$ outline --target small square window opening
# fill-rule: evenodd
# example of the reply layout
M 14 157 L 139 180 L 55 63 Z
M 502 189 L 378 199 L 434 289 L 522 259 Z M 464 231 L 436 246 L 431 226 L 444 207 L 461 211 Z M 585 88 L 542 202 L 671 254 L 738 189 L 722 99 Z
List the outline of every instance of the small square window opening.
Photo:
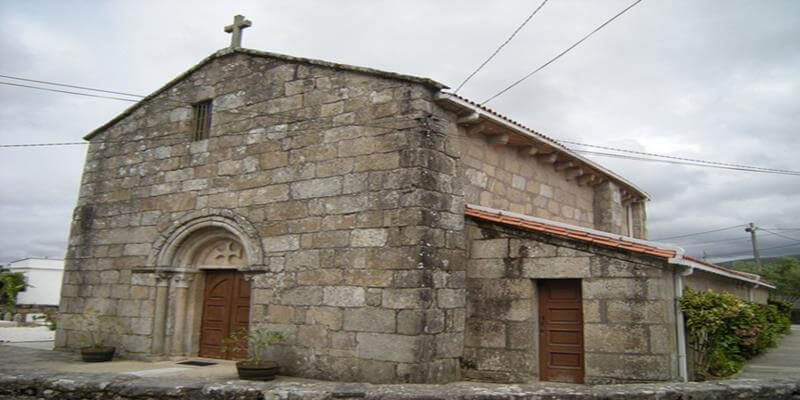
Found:
M 194 119 L 195 123 L 194 128 L 194 140 L 197 141 L 207 139 L 209 135 L 211 124 L 212 102 L 211 99 L 199 102 L 194 105 Z

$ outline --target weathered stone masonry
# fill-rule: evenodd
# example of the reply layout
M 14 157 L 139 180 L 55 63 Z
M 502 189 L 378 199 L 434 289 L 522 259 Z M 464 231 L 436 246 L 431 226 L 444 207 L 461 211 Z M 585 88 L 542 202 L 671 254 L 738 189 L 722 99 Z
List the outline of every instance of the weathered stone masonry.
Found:
M 222 265 L 248 272 L 253 287 L 250 322 L 288 333 L 289 343 L 276 349 L 287 374 L 343 380 L 438 382 L 457 379 L 463 332 L 465 297 L 462 189 L 454 178 L 456 163 L 442 136 L 434 134 L 428 119 L 435 83 L 410 81 L 237 51 L 213 56 L 117 121 L 100 129 L 92 138 L 71 234 L 57 347 L 76 348 L 86 344 L 77 315 L 88 310 L 118 318 L 128 330 L 110 341 L 132 357 L 171 356 L 197 353 L 196 287 L 202 287 L 203 273 L 192 253 L 179 260 L 182 243 L 227 240 L 245 251 L 239 257 L 248 261 Z M 192 143 L 192 103 L 213 97 L 214 115 L 209 139 Z M 180 237 L 175 230 L 192 222 L 199 228 Z
M 462 116 L 443 107 L 435 95 L 442 86 L 430 80 L 240 49 L 216 53 L 92 134 L 68 251 L 57 347 L 74 349 L 87 343 L 78 315 L 89 311 L 115 319 L 125 329 L 109 338 L 127 357 L 152 358 L 198 354 L 205 269 L 235 269 L 246 273 L 252 289 L 249 322 L 287 333 L 288 342 L 272 350 L 289 374 L 316 378 L 386 382 L 444 382 L 459 378 L 466 318 L 466 242 L 464 234 L 464 197 L 593 228 L 607 209 L 614 209 L 613 229 L 622 229 L 619 213 L 623 199 L 618 195 L 598 204 L 597 187 L 563 179 L 561 170 L 467 132 L 458 122 Z M 212 98 L 212 121 L 209 139 L 194 141 L 192 104 Z M 598 187 L 619 191 L 613 182 Z
M 506 382 L 534 381 L 538 379 L 538 314 L 536 284 L 537 279 L 582 279 L 583 319 L 585 382 L 590 383 L 614 383 L 678 379 L 677 371 L 672 270 L 663 260 L 633 255 L 625 251 L 609 249 L 471 219 L 467 225 L 470 258 L 467 271 L 468 300 L 464 358 L 464 375 L 470 378 Z
M 535 158 L 521 156 L 516 147 L 491 145 L 484 138 L 465 135 L 465 153 L 462 159 L 466 201 L 471 204 L 477 204 L 592 228 L 595 228 L 593 199 L 594 194 L 592 186 L 579 186 L 564 179 L 561 172 L 555 170 L 552 166 L 539 162 Z
M 547 138 L 474 103 L 440 90 L 445 86 L 427 79 L 243 49 L 220 50 L 88 136 L 90 144 L 70 235 L 56 343 L 60 349 L 76 349 L 88 343 L 83 315 L 103 315 L 109 341 L 127 358 L 155 359 L 194 356 L 199 353 L 207 276 L 213 271 L 234 270 L 243 290 L 241 324 L 262 326 L 285 333 L 288 341 L 269 350 L 288 375 L 344 381 L 440 383 L 466 378 L 516 382 L 538 380 L 537 279 L 581 278 L 585 381 L 591 383 L 677 379 L 673 269 L 662 259 L 486 222 L 465 224 L 466 202 L 564 222 L 586 234 L 588 228 L 613 233 L 604 239 L 646 238 L 645 194 L 632 184 Z M 212 121 L 208 139 L 194 141 L 194 105 L 211 99 Z

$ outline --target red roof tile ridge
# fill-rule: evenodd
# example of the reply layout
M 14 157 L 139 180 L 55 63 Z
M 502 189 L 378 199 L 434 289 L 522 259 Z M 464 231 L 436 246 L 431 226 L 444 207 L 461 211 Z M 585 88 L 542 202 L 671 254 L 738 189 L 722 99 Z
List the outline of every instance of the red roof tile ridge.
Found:
M 549 233 L 578 240 L 618 248 L 622 248 L 636 252 L 659 256 L 665 258 L 676 257 L 677 251 L 665 249 L 634 241 L 625 240 L 621 235 L 619 238 L 609 237 L 613 234 L 602 235 L 603 232 L 587 232 L 588 228 L 575 227 L 571 228 L 541 221 L 532 221 L 530 216 L 520 214 L 516 216 L 508 215 L 507 212 L 486 207 L 470 205 L 465 206 L 465 214 L 471 216 L 532 230 Z
M 698 258 L 684 255 L 681 248 L 661 244 L 661 248 L 655 243 L 633 238 L 626 241 L 626 237 L 577 226 L 570 228 L 567 224 L 544 220 L 539 218 L 481 206 L 467 204 L 465 208 L 465 215 L 480 218 L 488 221 L 497 222 L 529 230 L 542 232 L 582 241 L 615 248 L 620 248 L 639 253 L 652 255 L 667 259 L 668 262 L 686 265 L 686 261 L 704 266 L 725 276 L 734 277 L 757 284 L 772 287 L 758 275 L 735 270 L 717 265 Z M 680 259 L 686 260 L 680 263 Z
M 702 259 L 691 256 L 684 256 L 683 258 L 717 269 L 730 273 L 757 280 L 761 280 L 761 276 L 757 274 L 748 273 L 743 271 L 740 271 L 715 264 Z

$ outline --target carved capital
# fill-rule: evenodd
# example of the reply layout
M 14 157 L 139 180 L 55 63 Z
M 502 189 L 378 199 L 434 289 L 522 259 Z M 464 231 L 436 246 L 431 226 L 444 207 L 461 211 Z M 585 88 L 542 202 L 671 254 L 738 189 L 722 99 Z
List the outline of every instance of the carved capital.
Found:
M 157 286 L 167 286 L 170 280 L 170 279 L 174 273 L 173 271 L 168 271 L 164 270 L 166 271 L 155 271 L 154 273 L 156 281 Z
M 172 278 L 172 282 L 174 286 L 179 287 L 189 287 L 196 276 L 194 272 L 181 272 L 175 274 Z

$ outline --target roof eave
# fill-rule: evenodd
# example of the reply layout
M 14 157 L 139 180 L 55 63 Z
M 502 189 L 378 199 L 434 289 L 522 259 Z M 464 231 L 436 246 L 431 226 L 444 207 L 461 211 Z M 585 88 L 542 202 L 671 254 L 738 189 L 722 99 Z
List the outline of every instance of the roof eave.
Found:
M 624 241 L 643 245 L 667 251 L 675 252 L 677 257 L 682 257 L 685 252 L 683 248 L 673 245 L 645 240 L 598 230 L 550 220 L 523 214 L 472 204 L 467 204 L 466 207 L 478 210 L 512 217 L 540 223 L 571 230 L 604 237 L 615 240 Z
M 220 50 L 208 56 L 155 91 L 143 98 L 126 109 L 109 121 L 95 129 L 83 137 L 84 140 L 90 141 L 94 136 L 107 129 L 134 112 L 145 103 L 169 89 L 214 59 L 230 53 L 223 53 L 224 50 Z
M 754 277 L 745 276 L 745 273 L 738 273 L 726 270 L 718 266 L 714 267 L 698 262 L 686 257 L 682 257 L 680 258 L 670 259 L 669 262 L 676 265 L 681 265 L 718 275 L 724 276 L 733 279 L 750 283 L 756 286 L 763 286 L 771 289 L 775 289 L 775 286 L 765 281 L 760 280 L 761 276 L 753 274 L 746 274 Z
M 472 104 L 456 95 L 449 93 L 440 90 L 437 94 L 436 101 L 443 101 L 457 106 L 470 113 L 475 113 L 481 118 L 489 120 L 510 130 L 517 134 L 539 142 L 585 164 L 591 168 L 611 179 L 634 191 L 645 200 L 651 200 L 648 193 L 623 177 L 587 158 L 571 150 L 557 141 L 522 125 L 503 118 L 501 118 L 479 105 Z
M 657 256 L 673 265 L 680 265 L 697 269 L 736 280 L 750 283 L 754 285 L 775 289 L 770 283 L 763 281 L 759 275 L 730 270 L 726 268 L 709 263 L 708 264 L 694 260 L 693 258 L 685 255 L 685 250 L 677 246 L 630 237 L 564 223 L 498 209 L 470 204 L 466 204 L 466 208 L 476 210 L 538 223 L 603 237 L 613 240 L 638 244 L 652 248 L 675 253 L 673 257 Z M 558 235 L 571 240 L 582 240 L 571 236 Z M 653 256 L 653 253 L 639 253 Z M 528 230 L 530 228 L 520 227 Z

